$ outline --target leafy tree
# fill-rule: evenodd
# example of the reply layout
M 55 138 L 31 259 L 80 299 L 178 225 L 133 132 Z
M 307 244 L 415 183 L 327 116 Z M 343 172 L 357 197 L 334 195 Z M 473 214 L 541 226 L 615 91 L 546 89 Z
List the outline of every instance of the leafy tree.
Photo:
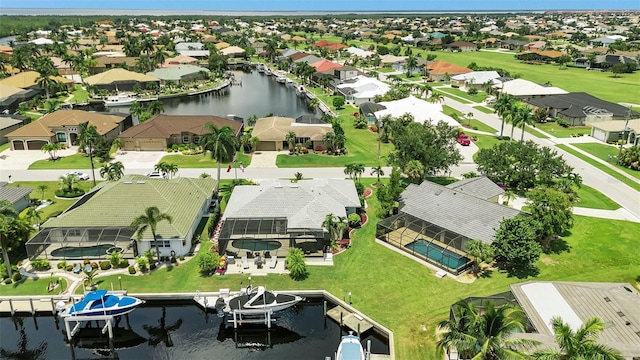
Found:
M 421 182 L 425 175 L 424 170 L 424 166 L 419 161 L 415 160 L 410 160 L 405 167 L 404 172 L 412 183 L 417 183 Z
M 527 141 L 523 143 L 502 142 L 489 149 L 481 149 L 476 156 L 476 162 L 478 166 L 478 171 L 496 182 L 501 182 L 518 192 L 523 192 L 538 186 L 552 187 L 555 181 L 562 178 L 573 178 L 573 170 L 557 152 L 547 147 L 540 147 L 532 141 Z
M 573 226 L 573 218 L 572 205 L 567 196 L 563 193 L 555 189 L 546 187 L 539 187 L 527 192 L 527 203 L 531 217 L 535 221 L 539 222 L 538 235 L 544 247 L 548 248 L 551 240 L 563 234 Z
M 471 240 L 465 244 L 466 249 L 466 253 L 471 256 L 474 263 L 473 271 L 476 276 L 479 272 L 480 268 L 480 263 L 489 261 L 493 258 L 494 254 L 491 245 L 486 243 L 481 240 Z
M 636 145 L 623 149 L 620 158 L 620 164 L 631 169 L 636 170 L 640 170 L 640 146 Z
M 532 349 L 537 343 L 536 341 L 514 337 L 513 334 L 525 332 L 524 323 L 527 318 L 521 309 L 507 305 L 496 307 L 493 302 L 488 302 L 485 308 L 477 308 L 473 303 L 462 300 L 451 306 L 451 319 L 440 322 L 438 326 L 439 330 L 443 332 L 441 339 L 436 343 L 439 352 L 456 349 L 462 359 L 487 360 L 518 359 L 527 359 L 525 351 Z
M 124 165 L 119 161 L 115 161 L 117 162 L 109 163 L 105 164 L 100 170 L 100 175 L 108 181 L 117 181 L 121 179 L 124 175 Z
M 317 98 L 313 98 L 309 100 L 308 104 L 311 109 L 315 109 L 319 107 L 320 103 L 318 99 Z
M 30 226 L 23 221 L 15 210 L 10 202 L 6 200 L 0 200 L 0 244 L 2 251 L 3 261 L 10 279 L 13 275 L 9 258 L 8 253 L 9 250 L 19 245 L 28 239 L 31 230 Z
M 216 160 L 217 164 L 217 180 L 220 184 L 221 168 L 221 164 L 224 162 L 231 162 L 236 152 L 237 144 L 237 140 L 234 134 L 234 129 L 227 125 L 221 127 L 217 127 L 212 123 L 206 123 L 205 128 L 209 132 L 202 137 L 201 142 L 203 149 L 209 151 L 212 159 Z
M 345 102 L 344 98 L 340 96 L 335 96 L 332 101 L 334 108 L 338 109 L 342 109 L 343 105 L 344 107 Z
M 145 232 L 150 231 L 155 245 L 157 258 L 160 259 L 160 253 L 157 238 L 157 226 L 159 222 L 164 221 L 171 223 L 173 219 L 169 214 L 161 213 L 157 206 L 146 207 L 144 214 L 143 214 L 133 219 L 130 226 L 135 232 L 136 238 L 139 242 L 141 240 Z
M 535 352 L 533 358 L 537 360 L 561 360 L 584 359 L 622 360 L 626 359 L 617 350 L 597 343 L 597 338 L 604 329 L 604 325 L 601 319 L 597 318 L 592 318 L 588 319 L 575 331 L 571 328 L 569 324 L 565 324 L 560 317 L 553 317 L 551 323 L 555 336 L 556 343 L 559 349 L 548 349 Z
M 37 225 L 38 229 L 40 228 L 40 224 L 42 219 L 41 214 L 42 216 L 42 212 L 41 210 L 37 210 L 37 206 L 29 206 L 26 211 L 25 216 L 29 223 L 33 225 Z
M 198 256 L 198 265 L 202 273 L 209 273 L 213 272 L 217 268 L 219 260 L 218 254 L 211 251 L 201 252 Z
M 524 216 L 517 216 L 513 218 L 503 220 L 495 234 L 495 238 L 492 244 L 497 261 L 506 268 L 511 269 L 519 268 L 524 269 L 532 267 L 535 262 L 539 259 L 542 251 L 541 247 L 536 240 L 536 227 L 532 225 L 532 221 Z

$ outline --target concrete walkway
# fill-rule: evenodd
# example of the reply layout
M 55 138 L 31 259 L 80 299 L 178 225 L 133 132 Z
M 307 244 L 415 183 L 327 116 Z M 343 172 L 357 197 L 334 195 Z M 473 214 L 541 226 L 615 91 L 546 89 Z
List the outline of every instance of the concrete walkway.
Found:
M 286 151 L 257 151 L 252 154 L 251 164 L 246 168 L 277 168 L 276 161 L 278 155 L 282 154 L 286 155 L 290 152 Z

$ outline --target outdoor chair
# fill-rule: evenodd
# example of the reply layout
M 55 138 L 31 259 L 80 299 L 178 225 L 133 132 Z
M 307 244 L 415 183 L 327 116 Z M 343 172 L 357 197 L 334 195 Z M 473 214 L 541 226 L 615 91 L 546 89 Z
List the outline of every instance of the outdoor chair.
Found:
M 76 264 L 76 265 L 73 269 L 73 273 L 78 274 L 82 271 L 82 268 L 80 264 Z
M 247 256 L 243 256 L 242 259 L 242 265 L 243 269 L 249 269 L 249 262 Z
M 271 269 L 275 269 L 277 264 L 277 257 L 274 256 L 269 259 L 269 268 Z
M 92 268 L 90 264 L 86 264 L 84 268 L 84 271 L 88 273 L 90 273 L 92 270 Z

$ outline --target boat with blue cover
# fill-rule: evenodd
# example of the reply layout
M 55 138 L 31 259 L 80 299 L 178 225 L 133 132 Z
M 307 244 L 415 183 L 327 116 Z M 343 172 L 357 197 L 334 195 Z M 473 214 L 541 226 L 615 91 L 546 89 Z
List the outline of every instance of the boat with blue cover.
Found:
M 336 360 L 366 360 L 365 352 L 360 341 L 359 337 L 351 334 L 343 336 L 336 353 Z
M 121 294 L 108 293 L 107 290 L 96 290 L 87 293 L 81 301 L 77 302 L 66 308 L 58 315 L 62 318 L 76 316 L 102 316 L 106 315 L 117 316 L 126 314 L 134 310 L 138 306 L 145 302 L 137 298 Z

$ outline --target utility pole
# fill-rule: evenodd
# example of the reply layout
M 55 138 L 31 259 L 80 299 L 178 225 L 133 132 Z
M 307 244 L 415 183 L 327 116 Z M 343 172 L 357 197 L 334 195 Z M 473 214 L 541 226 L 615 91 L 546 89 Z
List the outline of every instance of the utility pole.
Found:
M 93 156 L 92 151 L 93 153 L 92 143 L 92 139 L 90 139 L 88 140 L 89 148 L 89 153 L 91 168 L 93 184 L 94 188 L 96 185 L 95 172 L 93 160 Z
M 625 125 L 620 135 L 621 135 L 619 140 L 620 144 L 619 149 L 619 153 L 617 157 L 617 164 L 621 166 L 621 155 L 625 138 L 624 137 L 627 133 L 628 124 L 630 119 L 631 110 L 629 109 L 626 116 L 625 117 Z

